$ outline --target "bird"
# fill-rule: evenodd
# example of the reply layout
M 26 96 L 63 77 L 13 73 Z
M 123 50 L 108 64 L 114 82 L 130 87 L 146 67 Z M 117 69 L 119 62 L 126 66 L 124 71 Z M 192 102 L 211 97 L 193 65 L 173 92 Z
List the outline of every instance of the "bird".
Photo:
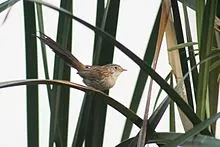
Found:
M 53 51 L 56 54 L 65 61 L 66 64 L 76 69 L 77 70 L 77 74 L 83 78 L 83 83 L 88 86 L 96 89 L 99 90 L 103 91 L 111 89 L 115 84 L 118 77 L 122 72 L 127 71 L 127 70 L 123 68 L 119 65 L 115 64 L 108 64 L 100 66 L 101 65 L 85 65 L 81 62 L 74 56 L 72 54 L 69 50 L 61 48 L 55 41 L 43 33 L 40 32 L 41 35 L 39 36 L 35 35 L 35 37 L 37 37 L 42 42 L 49 46 Z

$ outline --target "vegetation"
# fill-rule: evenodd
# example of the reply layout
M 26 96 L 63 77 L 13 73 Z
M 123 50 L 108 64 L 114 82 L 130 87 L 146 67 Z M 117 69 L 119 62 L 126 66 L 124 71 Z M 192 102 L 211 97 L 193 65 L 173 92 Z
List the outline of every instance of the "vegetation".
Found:
M 121 147 L 142 147 L 146 144 L 156 143 L 159 146 L 172 147 L 180 145 L 183 146 L 220 146 L 220 141 L 215 137 L 216 131 L 216 120 L 220 117 L 220 113 L 217 113 L 219 93 L 219 75 L 220 71 L 219 62 L 220 34 L 219 30 L 220 4 L 219 0 L 163 0 L 158 10 L 152 30 L 143 59 L 141 59 L 130 49 L 115 39 L 118 25 L 120 5 L 120 1 L 116 0 L 110 0 L 106 1 L 102 0 L 97 0 L 96 27 L 72 14 L 73 1 L 69 0 L 60 0 L 60 7 L 56 7 L 46 2 L 35 0 L 26 0 L 22 1 L 14 0 L 9 0 L 0 4 L 0 12 L 1 12 L 17 3 L 23 2 L 24 10 L 25 37 L 26 55 L 26 80 L 10 81 L 0 82 L 0 88 L 23 85 L 27 85 L 27 141 L 28 147 L 39 147 L 39 108 L 38 101 L 39 97 L 38 84 L 47 84 L 47 89 L 50 111 L 50 126 L 48 143 L 50 147 L 67 147 L 67 140 L 69 132 L 74 130 L 68 130 L 69 121 L 70 97 L 70 89 L 76 89 L 85 92 L 85 94 L 71 146 L 76 147 L 84 146 L 87 147 L 99 147 L 103 146 L 103 141 L 106 125 L 106 118 L 107 106 L 110 106 L 127 118 L 120 143 L 114 146 Z M 75 21 L 95 32 L 93 56 L 93 64 L 103 65 L 108 63 L 112 63 L 113 59 L 114 49 L 118 49 L 134 62 L 140 69 L 129 108 L 118 102 L 116 98 L 108 97 L 108 91 L 102 92 L 94 89 L 70 82 L 70 69 L 61 59 L 56 56 L 54 61 L 53 80 L 50 80 L 45 45 L 41 43 L 42 53 L 42 60 L 44 64 L 45 80 L 38 80 L 38 72 L 37 41 L 31 34 L 36 35 L 37 31 L 44 32 L 44 23 L 42 11 L 42 7 L 48 7 L 54 11 L 59 12 L 57 31 L 57 43 L 64 48 L 72 50 L 72 40 L 74 32 L 71 21 Z M 161 46 L 163 40 L 166 40 L 169 63 L 172 69 L 166 78 L 162 78 L 156 71 L 157 63 L 159 57 Z M 168 119 L 170 124 L 169 132 L 158 132 L 156 129 L 166 109 L 169 109 L 170 115 Z M 145 99 L 146 103 L 144 117 L 140 117 L 136 114 L 139 107 L 141 99 Z M 179 114 L 185 133 L 176 133 L 176 124 L 178 120 L 174 115 Z M 161 87 L 156 98 L 151 96 L 153 82 L 155 82 Z M 191 8 L 196 14 L 195 22 L 191 22 L 187 12 Z M 149 113 L 150 103 L 150 99 L 156 99 L 153 113 Z M 131 136 L 131 129 L 134 124 L 138 127 L 139 131 L 135 136 Z M 196 34 L 191 32 L 190 22 L 196 25 Z M 142 96 L 146 86 L 148 89 L 148 96 Z M 166 92 L 167 96 L 161 95 L 162 90 Z M 196 41 L 191 38 L 198 38 Z

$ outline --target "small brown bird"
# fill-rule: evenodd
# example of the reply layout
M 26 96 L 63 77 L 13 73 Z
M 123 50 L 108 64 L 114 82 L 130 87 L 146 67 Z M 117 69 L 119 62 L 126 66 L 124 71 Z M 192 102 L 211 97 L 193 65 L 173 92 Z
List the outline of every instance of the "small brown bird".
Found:
M 90 66 L 82 64 L 78 59 L 73 56 L 69 50 L 63 49 L 53 40 L 45 34 L 41 33 L 42 36 L 35 36 L 38 38 L 44 43 L 48 45 L 53 51 L 69 65 L 76 69 L 78 71 L 77 73 L 83 78 L 83 82 L 88 86 L 92 87 L 99 90 L 107 90 L 113 87 L 119 75 L 124 71 L 127 71 L 120 66 L 116 64 L 109 64 L 101 66 L 93 65 L 95 66 Z

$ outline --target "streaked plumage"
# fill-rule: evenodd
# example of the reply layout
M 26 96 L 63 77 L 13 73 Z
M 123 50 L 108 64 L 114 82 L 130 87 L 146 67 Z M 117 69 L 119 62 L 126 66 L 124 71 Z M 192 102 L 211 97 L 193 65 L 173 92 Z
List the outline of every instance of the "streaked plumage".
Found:
M 109 64 L 101 66 L 88 66 L 81 63 L 77 58 L 73 56 L 69 50 L 63 49 L 53 40 L 49 37 L 42 33 L 40 34 L 43 36 L 35 36 L 38 38 L 43 42 L 46 44 L 60 57 L 69 65 L 76 69 L 78 71 L 77 73 L 83 78 L 83 82 L 88 86 L 92 87 L 99 90 L 107 90 L 113 87 L 119 75 L 124 71 L 127 71 L 120 66 L 116 64 Z

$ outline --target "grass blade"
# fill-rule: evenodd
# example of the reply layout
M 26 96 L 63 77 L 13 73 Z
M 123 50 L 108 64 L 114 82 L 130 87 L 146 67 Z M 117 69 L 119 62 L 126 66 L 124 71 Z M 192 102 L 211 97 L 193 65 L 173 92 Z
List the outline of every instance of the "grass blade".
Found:
M 53 96 L 55 97 L 54 108 L 54 112 L 51 114 L 54 114 L 51 119 L 53 128 L 50 139 L 50 146 L 53 141 L 55 141 L 56 145 L 65 146 L 67 146 L 68 121 L 69 111 L 69 93 L 70 91 L 68 87 L 53 86 Z M 71 51 L 72 41 L 72 20 L 65 15 L 61 13 L 59 15 L 57 34 L 57 42 L 61 47 L 66 48 Z M 70 67 L 65 64 L 64 63 L 62 59 L 61 59 L 56 55 L 55 59 L 54 68 L 54 79 L 61 79 L 65 80 L 70 81 Z M 60 7 L 64 8 L 69 11 L 72 12 L 72 0 L 67 0 L 69 1 L 62 0 L 60 6 Z
M 154 53 L 155 55 L 156 41 L 158 37 L 159 27 L 160 23 L 161 11 L 162 8 L 161 5 L 158 11 L 156 19 L 152 30 L 148 45 L 145 53 L 144 58 L 143 60 L 147 63 L 152 64 Z M 129 108 L 130 109 L 135 112 L 137 112 L 138 107 L 143 93 L 143 91 L 145 87 L 148 76 L 144 71 L 140 70 L 138 77 L 133 94 L 131 102 Z M 126 139 L 130 136 L 130 133 L 132 128 L 132 124 L 130 121 L 126 120 L 122 136 L 121 141 L 125 140 Z
M 120 103 L 114 100 L 118 98 L 112 98 L 104 93 L 104 92 L 85 86 L 71 82 L 63 80 L 45 80 L 33 79 L 29 79 L 27 80 L 20 80 L 12 81 L 0 82 L 0 89 L 9 87 L 25 85 L 33 85 L 46 84 L 55 85 L 68 86 L 68 87 L 77 89 L 81 91 L 88 92 L 92 92 L 103 96 L 102 98 L 106 104 L 107 104 L 115 109 L 130 120 L 131 121 L 138 127 L 140 128 L 142 124 L 142 119 L 133 112 Z M 97 99 L 99 98 L 97 97 L 93 97 Z
M 95 102 L 91 98 L 92 95 L 85 94 L 82 107 L 81 108 L 79 118 L 78 120 L 76 129 L 72 144 L 72 147 L 77 147 L 82 146 L 83 143 L 87 136 L 87 140 L 91 138 L 93 138 L 89 134 L 88 136 L 87 130 L 91 129 L 89 121 L 93 116 L 91 115 L 92 105 Z M 99 0 L 97 1 L 96 18 L 96 26 L 101 27 L 103 21 L 104 9 L 105 11 L 104 4 L 104 0 Z M 95 61 L 95 49 L 98 44 L 100 37 L 97 35 L 95 35 L 94 44 L 94 50 L 93 61 Z M 104 114 L 102 118 L 102 121 L 105 120 L 105 116 L 107 116 Z M 106 112 L 106 108 L 99 108 L 103 110 L 102 111 Z M 85 121 L 88 121 L 86 124 Z M 104 105 L 103 102 L 102 105 Z M 96 104 L 98 103 L 97 101 Z M 102 132 L 101 134 L 103 134 Z M 86 134 L 87 132 L 87 135 Z M 87 142 L 88 144 L 88 141 Z
M 217 113 L 217 114 L 213 116 L 206 120 L 205 120 L 199 124 L 195 126 L 193 126 L 195 127 L 184 134 L 178 137 L 170 143 L 167 144 L 163 147 L 179 146 L 178 145 L 183 144 L 185 144 L 183 143 L 187 141 L 187 139 L 198 134 L 203 130 L 209 126 L 209 125 L 213 123 L 220 117 L 220 113 Z
M 7 1 L 6 1 L 0 4 L 0 13 L 6 9 L 12 6 L 17 2 L 20 0 L 9 0 Z
M 167 96 L 161 103 L 158 107 L 153 113 L 149 119 L 147 135 L 148 137 L 146 143 L 149 142 L 151 142 L 152 139 L 154 139 L 154 135 L 152 134 L 155 134 L 155 131 L 154 131 L 156 127 L 161 119 L 165 111 L 169 105 L 171 101 L 171 99 Z M 140 131 L 136 136 L 128 139 L 122 142 L 118 145 L 115 147 L 136 147 L 137 145 L 138 140 Z
M 24 16 L 25 32 L 25 36 L 26 56 L 26 78 L 29 79 L 34 78 L 38 78 L 38 72 L 37 49 L 36 38 L 34 38 L 30 35 L 36 33 L 36 29 L 35 10 L 34 3 L 30 3 L 26 1 L 23 1 L 24 9 Z M 27 86 L 27 126 L 28 134 L 27 132 L 28 137 L 27 139 L 28 143 L 28 147 L 38 147 L 39 145 L 39 120 L 38 101 L 38 86 L 34 85 L 36 86 Z
M 212 46 L 212 41 L 214 29 L 214 23 L 216 11 L 217 1 L 215 0 L 208 0 L 205 7 L 203 20 L 202 25 L 201 34 L 201 42 L 199 42 L 200 52 L 200 60 L 202 60 L 208 56 L 210 55 Z M 197 105 L 197 109 L 196 111 L 198 115 L 202 120 L 205 118 L 206 110 L 205 104 L 207 99 L 207 90 L 209 75 L 209 67 L 210 61 L 201 64 L 199 71 L 199 80 L 197 92 L 197 98 L 198 102 Z M 202 36 L 207 36 L 206 38 L 202 37 Z M 206 20 L 209 19 L 209 21 Z
M 175 119 L 176 121 L 175 116 L 175 111 L 174 102 L 172 101 L 170 101 L 170 125 L 169 123 L 170 127 L 169 125 L 170 129 L 170 132 L 175 132 L 176 131 L 175 126 Z M 170 80 L 170 84 L 173 88 L 173 77 L 171 74 Z
M 177 2 L 177 0 L 171 0 L 172 2 L 172 6 L 174 22 L 174 26 L 176 35 L 177 44 L 184 43 L 184 41 L 182 27 L 180 16 L 179 8 Z M 179 48 L 180 64 L 181 62 L 182 75 L 184 75 L 189 71 L 188 66 L 186 54 L 186 50 L 185 48 L 181 48 L 180 50 Z M 187 95 L 187 99 L 188 103 L 192 108 L 194 110 L 193 100 L 190 79 L 188 76 L 184 81 L 186 93 Z
M 90 123 L 89 118 L 90 120 L 90 115 L 92 100 L 91 96 L 87 96 L 88 100 L 87 98 L 86 100 L 84 96 L 83 102 L 81 108 L 81 109 L 78 120 L 75 133 L 74 136 L 73 142 L 72 143 L 72 147 L 80 147 L 82 146 L 85 139 L 86 131 L 88 128 L 86 127 L 90 126 L 87 124 Z
M 209 146 L 214 147 L 218 147 L 220 144 L 220 140 L 217 139 L 213 137 L 202 135 L 195 135 L 197 136 L 192 136 L 187 139 L 184 144 L 183 144 L 180 146 L 187 147 L 195 147 L 193 146 L 200 147 L 205 147 Z M 185 135 L 182 133 L 165 133 L 161 132 L 157 133 L 153 133 L 154 139 L 150 140 L 149 143 L 156 143 L 160 145 L 161 146 L 165 144 L 167 144 L 173 141 L 177 138 L 182 135 Z
M 92 147 L 101 147 L 103 143 L 104 130 L 105 126 L 106 114 L 107 110 L 107 106 L 104 102 L 100 101 L 94 100 L 92 103 L 92 107 L 91 116 L 92 118 L 89 124 L 88 128 L 88 132 L 90 132 L 86 138 L 85 146 Z M 110 34 L 114 37 L 116 36 L 117 27 L 119 10 L 120 2 L 120 0 L 117 1 L 113 0 L 108 0 L 102 17 L 101 28 Z M 93 64 L 99 65 L 103 65 L 107 64 L 112 63 L 113 59 L 114 47 L 114 45 L 109 42 L 105 40 L 104 41 L 100 35 L 95 43 L 93 59 Z M 99 97 L 99 95 L 92 95 L 95 97 Z M 97 4 L 101 6 L 103 2 L 102 1 L 101 4 Z M 109 91 L 105 91 L 106 94 Z M 98 19 L 97 22 L 99 21 Z
M 171 65 L 173 73 L 175 76 L 178 87 L 176 88 L 178 93 L 181 95 L 183 102 L 184 100 L 187 104 L 188 103 L 188 99 L 187 101 L 185 86 L 183 80 L 183 74 L 180 61 L 180 55 L 178 50 L 173 50 L 172 52 L 168 52 L 169 64 Z M 168 24 L 167 26 L 166 35 L 167 44 L 168 48 L 169 48 L 176 45 L 177 44 L 175 31 L 173 22 L 172 22 L 170 18 Z M 191 122 L 187 119 L 187 117 L 182 111 L 178 109 L 180 114 L 181 120 L 185 130 L 188 130 L 192 128 L 193 127 Z
M 185 5 L 183 5 L 183 9 L 185 21 L 185 24 L 186 28 L 185 26 L 186 31 L 185 29 L 186 32 L 187 42 L 192 42 L 191 30 L 190 27 L 189 22 L 188 13 L 187 9 Z M 198 80 L 198 69 L 196 68 L 191 72 L 192 74 L 192 81 L 194 92 L 195 97 L 194 95 L 195 99 L 196 97 Z M 188 50 L 190 65 L 191 68 L 195 66 L 196 64 L 196 62 L 194 50 L 193 46 L 188 46 Z M 195 102 L 197 102 L 196 98 L 195 100 Z
M 50 79 L 49 74 L 48 66 L 47 57 L 46 48 L 45 44 L 41 42 L 41 46 L 42 56 L 43 64 L 45 76 L 46 79 Z M 42 7 L 41 5 L 37 4 L 36 7 L 37 10 L 38 24 L 40 32 L 45 33 L 44 32 L 44 27 Z M 51 105 L 51 101 L 52 97 L 51 99 L 52 90 L 50 86 L 48 84 L 47 86 L 47 90 L 49 101 L 50 106 Z M 42 35 L 41 33 L 39 34 Z
M 166 49 L 169 51 L 173 51 L 174 50 L 183 48 L 188 47 L 199 44 L 195 42 L 188 42 L 186 43 L 181 43 L 173 47 Z M 192 51 L 193 51 L 193 50 L 192 49 Z
M 196 1 L 196 17 L 197 31 L 197 36 L 199 44 L 200 46 L 201 40 L 200 42 L 201 35 L 201 31 L 202 25 L 201 27 L 203 20 L 203 13 L 205 5 L 205 0 L 198 0 L 200 1 Z
M 158 95 L 156 96 L 154 105 L 153 110 L 155 110 L 160 96 L 162 92 L 162 91 L 161 87 L 158 92 Z M 165 81 L 169 81 L 167 80 L 172 79 L 172 73 L 171 72 L 166 76 Z
M 194 10 L 196 10 L 196 0 L 177 0 L 183 3 L 184 5 L 189 7 Z

